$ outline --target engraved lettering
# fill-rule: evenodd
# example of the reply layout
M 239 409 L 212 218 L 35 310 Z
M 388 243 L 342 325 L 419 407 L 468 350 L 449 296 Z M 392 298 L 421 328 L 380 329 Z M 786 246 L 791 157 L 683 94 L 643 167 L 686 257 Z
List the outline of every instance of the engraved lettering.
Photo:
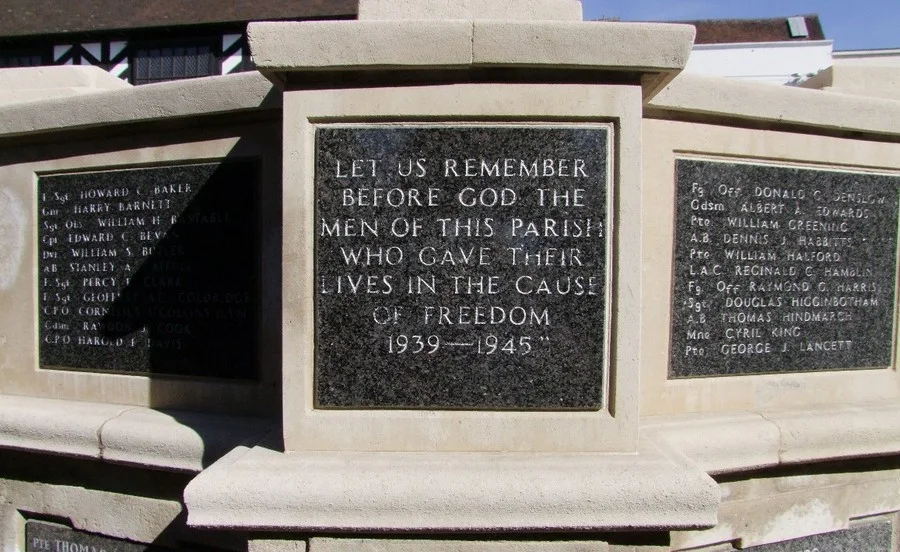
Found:
M 607 332 L 609 163 L 612 128 L 607 125 L 405 125 L 392 123 L 355 126 L 322 124 L 316 129 L 315 234 L 316 401 L 321 407 L 595 409 L 603 404 Z M 374 388 L 356 383 L 375 378 L 382 382 Z M 511 384 L 510 378 L 533 385 Z M 364 356 L 358 343 L 366 343 Z
M 892 355 L 893 318 L 897 280 L 897 227 L 900 175 L 851 173 L 820 169 L 679 158 L 676 162 L 677 192 L 676 234 L 673 288 L 670 376 L 683 377 L 889 367 Z

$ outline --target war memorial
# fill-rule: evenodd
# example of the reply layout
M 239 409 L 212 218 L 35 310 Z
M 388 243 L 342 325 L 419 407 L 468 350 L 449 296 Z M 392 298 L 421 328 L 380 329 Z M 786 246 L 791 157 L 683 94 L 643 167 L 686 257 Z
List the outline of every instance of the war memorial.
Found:
M 102 80 L 99 68 L 0 69 L 0 79 L 33 99 L 0 104 L 0 549 L 11 552 L 98 552 L 162 550 L 279 552 L 606 551 L 886 552 L 900 550 L 900 375 L 897 370 L 898 211 L 900 207 L 900 101 L 835 91 L 773 86 L 683 73 L 695 36 L 690 25 L 584 21 L 576 0 L 481 1 L 361 0 L 357 19 L 250 23 L 248 42 L 257 71 L 134 87 Z M 90 77 L 96 90 L 75 92 Z

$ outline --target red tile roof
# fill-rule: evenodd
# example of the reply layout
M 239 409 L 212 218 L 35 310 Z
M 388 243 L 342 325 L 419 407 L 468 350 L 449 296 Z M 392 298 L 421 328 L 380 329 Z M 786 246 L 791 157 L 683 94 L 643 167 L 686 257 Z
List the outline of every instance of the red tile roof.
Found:
M 804 40 L 824 40 L 825 36 L 821 24 L 817 15 L 800 16 L 805 18 L 808 33 L 808 37 L 792 37 L 790 31 L 787 17 L 759 19 L 703 20 L 681 22 L 695 25 L 697 32 L 695 43 L 700 44 L 773 42 Z
M 254 0 L 250 2 L 226 0 L 71 0 L 64 2 L 57 0 L 3 0 L 0 4 L 0 37 L 21 37 L 38 35 L 147 28 L 270 20 L 289 20 L 352 17 L 357 14 L 358 0 Z

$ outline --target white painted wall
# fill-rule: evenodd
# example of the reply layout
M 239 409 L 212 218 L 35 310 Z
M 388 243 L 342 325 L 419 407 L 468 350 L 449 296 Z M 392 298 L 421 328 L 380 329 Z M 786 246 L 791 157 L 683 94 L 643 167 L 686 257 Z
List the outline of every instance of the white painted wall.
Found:
M 695 45 L 684 71 L 688 73 L 715 76 L 721 76 L 782 85 L 801 81 L 813 74 L 832 65 L 833 41 L 829 40 L 813 41 L 716 44 L 707 44 Z
M 894 49 L 860 50 L 834 52 L 833 56 L 835 65 L 851 64 L 857 66 L 863 65 L 867 66 L 900 67 L 900 48 Z

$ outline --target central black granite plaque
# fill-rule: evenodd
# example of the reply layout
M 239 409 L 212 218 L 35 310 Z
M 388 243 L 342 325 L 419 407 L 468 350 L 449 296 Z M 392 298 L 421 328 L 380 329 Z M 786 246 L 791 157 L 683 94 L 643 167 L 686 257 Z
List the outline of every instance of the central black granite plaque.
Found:
M 315 399 L 317 407 L 472 409 L 600 409 L 603 401 L 607 306 L 608 197 L 611 132 L 609 126 L 373 126 L 355 127 L 320 126 L 316 134 L 315 297 L 316 344 Z
M 160 374 L 243 379 L 256 378 L 258 298 L 258 211 L 259 163 L 250 160 L 40 176 L 38 183 L 39 213 L 39 313 L 40 367 L 135 374 Z
M 893 549 L 891 545 L 892 535 L 892 524 L 888 522 L 877 522 L 857 526 L 849 529 L 814 535 L 792 540 L 740 549 L 749 552 L 889 552 Z
M 677 191 L 670 374 L 671 378 L 744 374 L 876 368 L 891 366 L 895 334 L 894 324 L 897 253 L 899 176 L 892 175 L 691 159 L 676 160 Z
M 111 538 L 73 529 L 62 525 L 35 520 L 28 520 L 25 524 L 25 552 L 163 552 L 173 549 L 135 543 L 124 540 Z

